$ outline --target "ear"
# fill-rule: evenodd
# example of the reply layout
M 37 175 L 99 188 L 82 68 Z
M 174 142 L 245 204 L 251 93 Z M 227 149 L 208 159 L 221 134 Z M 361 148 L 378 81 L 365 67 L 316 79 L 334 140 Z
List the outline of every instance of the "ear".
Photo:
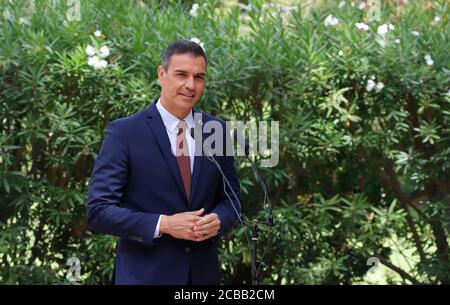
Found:
M 166 72 L 162 65 L 158 65 L 158 80 L 161 81 L 166 73 Z

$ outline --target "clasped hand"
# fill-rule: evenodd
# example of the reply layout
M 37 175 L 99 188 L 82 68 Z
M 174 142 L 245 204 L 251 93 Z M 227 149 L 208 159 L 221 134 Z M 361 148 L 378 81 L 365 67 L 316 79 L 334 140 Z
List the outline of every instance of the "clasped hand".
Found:
M 160 225 L 160 232 L 164 234 L 168 234 L 176 238 L 194 241 L 203 241 L 217 235 L 220 229 L 220 219 L 216 213 L 212 213 L 204 215 L 204 208 L 196 211 L 178 213 L 170 216 L 162 215 Z

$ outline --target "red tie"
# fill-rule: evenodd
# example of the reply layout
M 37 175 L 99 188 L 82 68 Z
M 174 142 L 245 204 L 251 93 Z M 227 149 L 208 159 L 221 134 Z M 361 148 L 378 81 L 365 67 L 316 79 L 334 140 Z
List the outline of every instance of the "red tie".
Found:
M 179 131 L 177 136 L 176 145 L 176 157 L 179 168 L 183 182 L 188 202 L 190 200 L 191 178 L 191 171 L 190 162 L 189 151 L 186 138 L 186 132 L 188 128 L 187 124 L 184 120 L 180 120 L 178 124 L 178 129 Z

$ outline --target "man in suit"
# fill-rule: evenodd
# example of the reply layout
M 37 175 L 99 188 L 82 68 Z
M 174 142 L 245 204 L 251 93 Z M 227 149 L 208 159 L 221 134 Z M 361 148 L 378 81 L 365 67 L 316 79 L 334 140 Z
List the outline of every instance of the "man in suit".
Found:
M 235 171 L 233 155 L 221 154 L 213 155 L 230 182 L 231 188 L 226 186 L 220 173 L 212 161 L 203 154 L 198 152 L 190 130 L 196 126 L 195 117 L 201 115 L 200 124 L 206 124 L 212 121 L 225 128 L 224 122 L 212 116 L 194 109 L 201 97 L 205 84 L 207 59 L 202 47 L 192 41 L 180 40 L 169 45 L 163 55 L 163 62 L 158 67 L 158 78 L 161 88 L 160 97 L 146 109 L 127 117 L 112 121 L 107 128 L 105 139 L 97 158 L 90 182 L 87 204 L 87 219 L 89 228 L 94 231 L 118 236 L 119 240 L 116 252 L 115 284 L 219 284 L 220 280 L 217 245 L 219 238 L 225 234 L 238 219 L 240 211 L 239 203 L 233 195 L 233 190 L 239 197 L 239 182 Z

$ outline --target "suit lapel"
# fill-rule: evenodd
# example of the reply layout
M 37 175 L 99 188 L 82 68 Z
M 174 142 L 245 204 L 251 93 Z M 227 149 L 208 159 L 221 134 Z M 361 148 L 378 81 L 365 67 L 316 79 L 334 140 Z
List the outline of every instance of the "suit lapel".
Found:
M 154 135 L 156 139 L 161 152 L 169 168 L 171 173 L 184 197 L 186 197 L 182 180 L 181 176 L 176 159 L 171 150 L 170 142 L 164 124 L 160 115 L 156 107 L 156 103 L 152 103 L 148 109 L 147 122 Z
M 192 178 L 191 189 L 191 200 L 194 198 L 195 192 L 198 182 L 200 175 L 201 165 L 204 158 L 202 151 L 202 147 L 204 140 L 205 135 L 203 133 L 203 124 L 201 118 L 201 112 L 193 109 L 194 120 L 195 126 L 194 138 L 196 142 L 196 149 L 194 161 L 194 165 Z M 198 139 L 196 138 L 201 138 L 201 143 L 197 144 Z M 201 151 L 196 151 L 198 147 Z

